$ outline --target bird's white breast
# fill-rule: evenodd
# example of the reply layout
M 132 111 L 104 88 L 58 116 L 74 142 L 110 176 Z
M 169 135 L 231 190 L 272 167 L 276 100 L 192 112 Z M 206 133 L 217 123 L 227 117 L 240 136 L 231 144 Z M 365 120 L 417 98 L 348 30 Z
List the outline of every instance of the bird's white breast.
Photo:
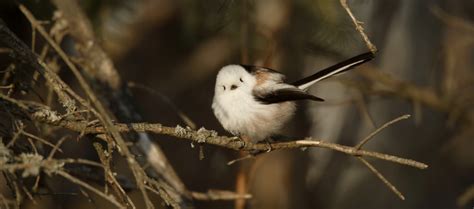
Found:
M 245 92 L 240 93 L 236 92 L 235 94 L 221 95 L 214 98 L 212 107 L 217 118 L 226 130 L 235 135 L 241 135 L 249 137 L 251 141 L 256 142 L 264 139 L 279 132 L 283 125 L 288 121 L 295 111 L 295 104 L 292 102 L 287 102 L 267 105 L 260 103 L 253 98 L 253 95 Z

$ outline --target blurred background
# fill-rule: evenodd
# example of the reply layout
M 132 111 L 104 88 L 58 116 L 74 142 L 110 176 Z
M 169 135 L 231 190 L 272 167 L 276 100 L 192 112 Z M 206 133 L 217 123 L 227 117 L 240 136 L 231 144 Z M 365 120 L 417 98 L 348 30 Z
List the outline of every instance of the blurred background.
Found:
M 310 136 L 332 142 L 352 146 L 385 122 L 404 114 L 412 114 L 411 119 L 397 123 L 379 134 L 364 148 L 413 159 L 429 164 L 429 169 L 422 170 L 382 161 L 370 160 L 405 196 L 407 200 L 401 201 L 369 170 L 355 158 L 328 150 L 316 149 L 275 151 L 250 160 L 255 163 L 249 177 L 249 191 L 254 197 L 248 201 L 248 208 L 276 209 L 295 208 L 474 208 L 474 2 L 462 0 L 402 0 L 398 1 L 350 0 L 349 5 L 371 40 L 379 50 L 374 60 L 348 73 L 317 84 L 310 89 L 311 93 L 325 99 L 324 103 L 298 102 L 298 113 L 282 132 L 286 135 L 301 139 Z M 177 113 L 177 109 L 188 117 L 198 128 L 202 126 L 228 136 L 214 116 L 211 109 L 215 78 L 220 67 L 232 63 L 252 64 L 273 68 L 287 75 L 287 81 L 293 81 L 351 57 L 369 51 L 339 1 L 329 0 L 159 0 L 139 0 L 131 1 L 109 0 L 80 0 L 80 4 L 90 19 L 100 44 L 111 57 L 122 78 L 129 86 L 144 121 L 161 123 L 170 126 L 187 125 Z M 237 152 L 211 146 L 203 146 L 204 159 L 199 159 L 199 148 L 192 148 L 189 142 L 152 134 L 153 141 L 161 145 L 165 154 L 188 189 L 195 191 L 214 189 L 234 190 L 239 163 L 229 166 L 226 162 L 240 157 Z M 50 2 L 42 0 L 19 1 L 1 0 L 0 5 L 0 17 L 25 43 L 31 43 L 32 35 L 31 26 L 18 8 L 18 3 L 24 4 L 41 20 L 51 20 L 55 8 Z M 36 202 L 26 200 L 23 208 L 101 208 L 100 202 L 90 202 L 81 195 L 40 195 L 35 197 Z M 63 148 L 69 155 L 96 158 L 92 146 L 86 141 L 69 140 Z M 196 208 L 234 208 L 233 201 L 198 202 Z M 77 192 L 77 186 L 63 182 L 60 191 Z M 72 76 L 65 72 L 60 74 L 68 84 L 78 87 Z M 70 41 L 66 36 L 62 44 L 67 48 Z M 156 195 L 156 207 L 164 207 Z M 141 195 L 138 191 L 130 191 L 132 197 Z M 9 64 L 0 60 L 2 70 Z M 3 193 L 8 193 L 8 188 L 2 186 Z

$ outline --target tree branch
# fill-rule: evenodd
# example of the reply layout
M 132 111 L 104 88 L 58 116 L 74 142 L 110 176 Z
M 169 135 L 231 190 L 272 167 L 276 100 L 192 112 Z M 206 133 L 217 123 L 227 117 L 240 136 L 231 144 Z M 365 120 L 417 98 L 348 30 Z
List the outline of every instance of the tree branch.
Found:
M 275 142 L 267 144 L 264 144 L 245 142 L 240 139 L 234 137 L 220 136 L 215 131 L 202 128 L 197 131 L 179 126 L 175 127 L 170 127 L 157 123 L 143 123 L 121 124 L 119 123 L 115 125 L 120 132 L 128 132 L 132 131 L 137 132 L 147 132 L 177 137 L 179 139 L 184 139 L 189 140 L 192 142 L 203 144 L 209 144 L 235 150 L 250 151 L 268 151 L 270 145 L 272 150 L 301 148 L 310 147 L 314 147 L 325 148 L 340 152 L 354 156 L 362 156 L 371 157 L 387 161 L 389 161 L 422 169 L 429 167 L 427 165 L 413 160 L 399 157 L 382 153 L 364 150 L 354 147 L 327 142 L 323 140 L 318 140 L 309 136 L 303 140 L 297 140 L 286 142 Z M 85 127 L 84 124 L 64 124 L 64 127 L 76 131 L 82 130 L 86 133 L 93 133 L 97 134 L 102 133 L 105 131 L 103 127 Z
M 425 169 L 429 166 L 417 161 L 392 155 L 360 149 L 358 147 L 354 147 L 332 143 L 310 137 L 308 137 L 303 140 L 295 140 L 286 142 L 260 143 L 253 143 L 247 142 L 235 137 L 219 136 L 216 131 L 201 128 L 197 131 L 189 128 L 184 128 L 180 126 L 172 127 L 167 126 L 157 123 L 131 123 L 127 124 L 121 123 L 117 123 L 113 125 L 118 132 L 147 132 L 164 135 L 172 136 L 181 139 L 187 140 L 194 143 L 214 145 L 234 150 L 249 151 L 268 151 L 271 145 L 271 150 L 287 149 L 291 149 L 309 147 L 314 147 L 325 148 L 340 152 L 354 156 L 362 156 L 375 158 L 421 169 Z M 104 134 L 107 130 L 102 126 L 91 126 L 86 122 L 75 121 L 64 118 L 57 120 L 57 118 L 62 118 L 56 112 L 40 107 L 30 107 L 26 104 L 19 101 L 0 94 L 0 101 L 5 101 L 25 111 L 29 112 L 33 120 L 55 126 L 59 126 L 73 131 L 91 134 Z
M 353 14 L 349 7 L 347 3 L 347 0 L 340 0 L 340 2 L 342 6 L 346 11 L 348 15 L 349 15 L 355 26 L 355 28 L 359 33 L 362 37 L 368 48 L 371 52 L 375 54 L 377 51 L 377 49 L 375 45 L 373 44 L 372 43 L 366 34 L 365 35 L 364 29 L 362 26 L 362 22 L 358 21 Z
M 408 115 L 404 115 L 385 124 L 371 133 L 360 143 L 354 147 L 314 139 L 309 137 L 303 140 L 299 140 L 284 142 L 277 142 L 261 144 L 247 142 L 235 137 L 219 136 L 215 131 L 202 128 L 196 131 L 192 129 L 179 126 L 174 127 L 170 127 L 157 123 L 131 123 L 127 124 L 119 123 L 114 124 L 115 129 L 119 132 L 147 132 L 164 135 L 172 136 L 178 139 L 183 139 L 200 144 L 209 144 L 235 150 L 250 151 L 272 151 L 282 149 L 306 148 L 311 147 L 331 149 L 332 150 L 356 157 L 364 164 L 392 191 L 403 201 L 404 197 L 398 189 L 392 184 L 373 166 L 361 157 L 370 157 L 392 162 L 413 167 L 420 169 L 426 169 L 428 165 L 411 159 L 403 158 L 392 155 L 360 149 L 366 142 L 383 129 L 400 120 L 408 118 Z M 86 122 L 71 121 L 66 118 L 54 121 L 50 118 L 58 118 L 55 112 L 49 110 L 34 108 L 22 109 L 29 112 L 33 119 L 43 123 L 61 127 L 82 133 L 95 134 L 103 134 L 107 130 L 102 126 L 91 126 Z M 14 103 L 9 106 L 13 106 L 22 107 L 24 108 L 28 106 L 19 101 L 10 98 L 6 99 L 0 93 L 0 101 L 4 100 L 11 103 Z

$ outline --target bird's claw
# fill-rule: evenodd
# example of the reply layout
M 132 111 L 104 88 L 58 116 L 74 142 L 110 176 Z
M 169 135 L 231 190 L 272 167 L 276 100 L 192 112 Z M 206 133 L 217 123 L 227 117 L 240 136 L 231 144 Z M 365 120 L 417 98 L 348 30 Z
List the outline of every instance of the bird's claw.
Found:
M 239 142 L 240 143 L 240 147 L 242 148 L 245 147 L 246 143 L 245 140 L 244 140 L 239 136 L 233 136 L 232 138 L 231 136 L 231 141 L 235 142 Z
M 267 139 L 265 139 L 265 142 L 268 147 L 266 151 L 268 153 L 272 151 L 273 151 L 273 149 L 271 145 L 271 142 Z

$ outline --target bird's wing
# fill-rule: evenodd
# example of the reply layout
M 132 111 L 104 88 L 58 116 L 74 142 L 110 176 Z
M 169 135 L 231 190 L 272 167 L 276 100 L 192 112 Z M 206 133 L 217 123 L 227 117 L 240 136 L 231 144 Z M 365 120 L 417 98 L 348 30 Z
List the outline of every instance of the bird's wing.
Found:
M 253 91 L 253 94 L 256 100 L 263 104 L 271 104 L 284 102 L 289 101 L 303 100 L 324 101 L 324 100 L 320 98 L 313 95 L 309 94 L 302 90 L 295 87 L 291 87 L 289 84 L 288 87 L 275 89 L 266 91 L 262 89 L 257 89 Z
M 285 79 L 285 75 L 275 70 L 269 68 L 256 66 L 250 65 L 240 65 L 248 72 L 256 77 L 257 81 L 257 83 L 259 79 L 275 83 L 282 83 Z
M 337 74 L 342 73 L 353 68 L 354 67 L 364 63 L 374 58 L 374 54 L 371 52 L 366 52 L 368 53 L 361 54 L 339 63 L 322 70 L 310 76 L 297 81 L 291 84 L 295 86 L 302 90 L 306 90 L 307 89 L 312 85 L 322 80 Z

